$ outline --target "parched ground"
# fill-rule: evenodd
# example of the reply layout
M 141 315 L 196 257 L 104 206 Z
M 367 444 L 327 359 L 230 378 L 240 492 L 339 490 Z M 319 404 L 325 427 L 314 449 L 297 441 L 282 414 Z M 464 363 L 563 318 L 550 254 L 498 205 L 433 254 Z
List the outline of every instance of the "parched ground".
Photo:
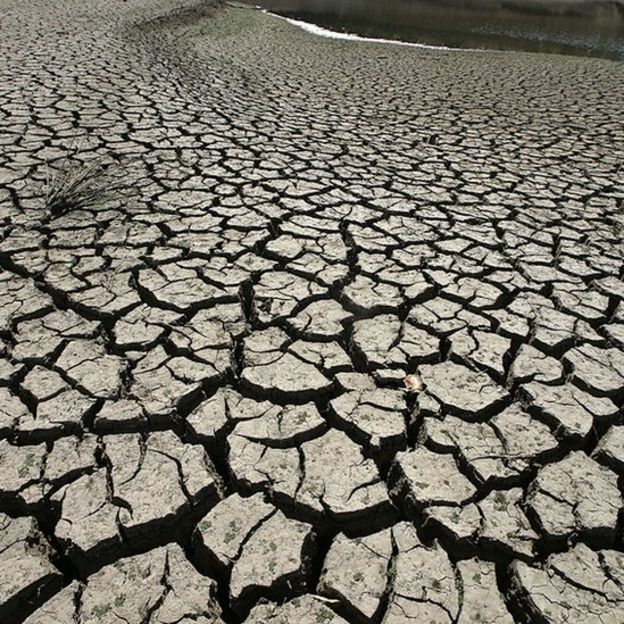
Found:
M 178 0 L 0 0 L 0 621 L 4 624 L 289 624 L 620 624 L 624 619 L 623 491 L 624 469 L 624 170 L 624 65 L 606 61 L 525 54 L 447 52 L 319 39 L 251 9 L 188 7 Z M 87 202 L 48 204 L 45 190 L 79 175 L 81 165 L 96 176 Z

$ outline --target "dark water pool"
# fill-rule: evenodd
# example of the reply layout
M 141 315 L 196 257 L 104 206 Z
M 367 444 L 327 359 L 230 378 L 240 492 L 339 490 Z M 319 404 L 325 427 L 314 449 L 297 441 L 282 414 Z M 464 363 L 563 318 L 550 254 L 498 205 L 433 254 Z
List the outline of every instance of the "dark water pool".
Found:
M 462 48 L 481 48 L 516 50 L 596 56 L 624 60 L 624 0 L 459 0 L 249 0 L 255 4 L 285 16 L 309 22 L 334 30 L 353 33 L 369 37 L 383 38 Z

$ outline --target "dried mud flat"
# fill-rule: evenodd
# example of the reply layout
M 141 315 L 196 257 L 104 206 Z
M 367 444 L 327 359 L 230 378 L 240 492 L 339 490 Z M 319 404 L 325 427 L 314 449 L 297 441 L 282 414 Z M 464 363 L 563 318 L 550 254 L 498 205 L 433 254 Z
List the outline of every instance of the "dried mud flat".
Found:
M 523 54 L 445 52 L 319 39 L 254 10 L 186 7 L 172 0 L 0 0 L 0 595 L 2 624 L 363 623 L 403 624 L 620 623 L 624 620 L 623 490 L 624 308 L 623 256 L 624 66 L 613 62 Z M 79 164 L 101 177 L 73 204 L 66 189 Z M 64 191 L 50 195 L 50 178 L 67 183 Z M 114 165 L 92 168 L 102 156 Z

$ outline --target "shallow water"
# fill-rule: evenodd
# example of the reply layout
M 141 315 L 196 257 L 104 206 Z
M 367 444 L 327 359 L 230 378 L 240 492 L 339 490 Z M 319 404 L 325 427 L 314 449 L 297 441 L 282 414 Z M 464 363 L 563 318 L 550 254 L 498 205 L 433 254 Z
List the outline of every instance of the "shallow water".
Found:
M 590 1 L 586 4 L 573 0 L 531 0 L 530 5 L 524 0 L 512 0 L 509 4 L 491 0 L 474 0 L 467 2 L 459 0 L 255 0 L 254 4 L 285 16 L 312 23 L 341 32 L 350 32 L 369 37 L 400 40 L 447 47 L 515 50 L 595 56 L 624 60 L 624 4 Z

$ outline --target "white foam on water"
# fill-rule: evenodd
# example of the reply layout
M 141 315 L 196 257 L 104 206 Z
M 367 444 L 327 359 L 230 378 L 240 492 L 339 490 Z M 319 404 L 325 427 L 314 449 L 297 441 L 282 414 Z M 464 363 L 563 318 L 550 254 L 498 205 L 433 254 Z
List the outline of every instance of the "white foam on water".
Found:
M 477 52 L 484 51 L 479 49 L 467 48 L 457 48 L 444 46 L 440 46 L 396 40 L 379 38 L 366 37 L 351 33 L 340 32 L 321 27 L 317 25 L 304 21 L 286 17 L 269 11 L 260 7 L 256 7 L 266 14 L 285 21 L 307 32 L 317 36 L 334 39 L 354 41 L 395 45 L 423 49 L 434 50 L 467 52 L 465 51 Z

